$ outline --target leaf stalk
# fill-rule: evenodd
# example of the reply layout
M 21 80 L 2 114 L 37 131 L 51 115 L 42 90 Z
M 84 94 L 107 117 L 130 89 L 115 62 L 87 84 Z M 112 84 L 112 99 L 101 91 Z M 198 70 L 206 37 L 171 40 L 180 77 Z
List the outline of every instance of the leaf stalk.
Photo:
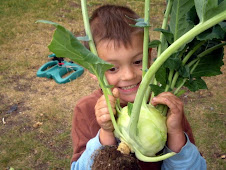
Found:
M 135 99 L 133 108 L 130 121 L 129 127 L 131 136 L 136 136 L 136 132 L 138 120 L 142 103 L 144 97 L 145 91 L 146 91 L 150 81 L 153 77 L 162 64 L 175 52 L 183 45 L 187 43 L 191 40 L 196 36 L 202 32 L 222 21 L 226 19 L 226 11 L 224 11 L 209 19 L 204 22 L 197 25 L 178 39 L 165 50 L 156 60 L 149 69 L 143 78 L 143 79 L 140 85 Z

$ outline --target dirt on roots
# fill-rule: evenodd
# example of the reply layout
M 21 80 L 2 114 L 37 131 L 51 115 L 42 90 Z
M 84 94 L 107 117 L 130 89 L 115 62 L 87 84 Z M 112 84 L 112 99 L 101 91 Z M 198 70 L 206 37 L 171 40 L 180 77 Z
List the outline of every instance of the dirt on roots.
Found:
M 138 163 L 138 160 L 133 156 L 135 155 L 126 155 L 117 150 L 117 146 L 105 146 L 98 150 L 97 152 L 94 156 L 94 162 L 92 166 L 92 170 L 139 170 L 141 169 Z

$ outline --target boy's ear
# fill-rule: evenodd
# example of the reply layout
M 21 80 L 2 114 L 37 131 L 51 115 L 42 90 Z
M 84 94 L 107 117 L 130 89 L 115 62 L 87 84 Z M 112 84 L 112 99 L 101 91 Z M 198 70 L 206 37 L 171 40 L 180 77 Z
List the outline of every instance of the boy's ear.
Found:
M 89 73 L 90 77 L 95 80 L 98 81 L 97 77 L 93 74 Z

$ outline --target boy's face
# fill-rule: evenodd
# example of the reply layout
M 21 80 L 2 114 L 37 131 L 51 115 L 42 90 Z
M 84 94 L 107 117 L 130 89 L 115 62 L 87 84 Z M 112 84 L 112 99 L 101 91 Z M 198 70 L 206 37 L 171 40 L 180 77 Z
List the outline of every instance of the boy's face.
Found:
M 120 96 L 120 102 L 124 104 L 126 104 L 129 102 L 134 102 L 137 91 L 139 86 L 142 79 L 142 68 L 143 46 L 143 38 L 137 35 L 132 37 L 132 41 L 131 45 L 126 48 L 124 45 L 120 45 L 120 47 L 115 47 L 114 43 L 116 43 L 114 41 L 104 40 L 98 43 L 97 48 L 98 54 L 100 58 L 114 65 L 114 66 L 105 73 L 107 79 L 109 84 L 112 85 L 119 90 Z

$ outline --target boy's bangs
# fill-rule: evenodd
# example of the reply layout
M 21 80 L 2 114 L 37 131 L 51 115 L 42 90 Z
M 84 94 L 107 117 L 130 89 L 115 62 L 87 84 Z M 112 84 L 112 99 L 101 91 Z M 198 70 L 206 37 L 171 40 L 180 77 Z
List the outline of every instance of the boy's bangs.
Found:
M 135 18 L 136 19 L 140 18 L 137 14 L 127 7 L 110 5 L 106 5 L 99 8 L 95 11 L 94 11 L 90 21 L 92 33 L 96 46 L 100 41 L 105 40 L 113 40 L 115 43 L 115 47 L 119 46 L 123 44 L 126 47 L 131 44 L 131 39 L 132 35 L 140 33 L 143 37 L 143 28 L 135 27 L 131 26 L 136 24 Z

